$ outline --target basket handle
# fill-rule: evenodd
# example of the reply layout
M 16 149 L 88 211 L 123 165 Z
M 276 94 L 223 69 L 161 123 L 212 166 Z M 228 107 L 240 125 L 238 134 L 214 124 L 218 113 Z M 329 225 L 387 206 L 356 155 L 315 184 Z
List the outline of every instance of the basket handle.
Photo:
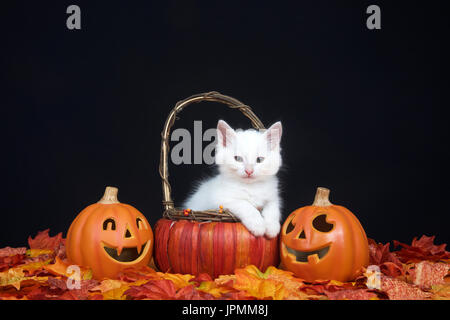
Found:
M 259 129 L 264 129 L 264 126 L 258 117 L 253 112 L 250 107 L 242 103 L 238 100 L 229 96 L 223 95 L 217 92 L 214 91 L 210 92 L 193 95 L 176 103 L 175 107 L 172 109 L 167 118 L 161 135 L 162 138 L 161 143 L 161 153 L 160 158 L 159 171 L 162 181 L 162 190 L 163 198 L 162 203 L 165 211 L 172 209 L 174 209 L 174 204 L 171 195 L 171 186 L 168 179 L 169 175 L 168 168 L 169 148 L 169 141 L 170 131 L 176 119 L 178 113 L 180 113 L 184 108 L 190 104 L 205 101 L 219 102 L 225 104 L 234 109 L 238 109 L 248 118 L 249 118 L 254 128 Z

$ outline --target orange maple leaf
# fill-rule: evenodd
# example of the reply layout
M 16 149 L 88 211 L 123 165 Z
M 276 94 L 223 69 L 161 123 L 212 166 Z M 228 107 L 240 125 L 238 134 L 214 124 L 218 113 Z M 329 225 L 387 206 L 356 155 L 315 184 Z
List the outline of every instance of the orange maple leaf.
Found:
M 78 266 L 80 270 L 79 274 L 75 272 L 71 271 L 70 265 L 67 264 L 63 262 L 60 258 L 56 257 L 55 259 L 55 263 L 53 264 L 45 265 L 43 268 L 52 274 L 59 276 L 71 277 L 72 279 L 77 280 L 88 280 L 92 279 L 92 270 L 81 266 Z

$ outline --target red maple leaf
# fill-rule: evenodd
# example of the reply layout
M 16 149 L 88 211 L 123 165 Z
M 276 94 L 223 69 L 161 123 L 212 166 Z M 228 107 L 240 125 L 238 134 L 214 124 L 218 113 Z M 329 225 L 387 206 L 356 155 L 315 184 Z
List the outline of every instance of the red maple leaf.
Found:
M 369 239 L 369 258 L 370 264 L 375 265 L 380 265 L 386 262 L 391 262 L 395 264 L 400 266 L 402 265 L 400 261 L 397 257 L 396 254 L 390 251 L 390 243 L 383 244 L 381 243 L 376 243 L 376 241 L 372 239 Z
M 202 273 L 190 280 L 190 281 L 195 283 L 197 286 L 200 285 L 201 282 L 208 281 L 213 281 L 212 277 L 208 274 L 206 273 Z
M 49 234 L 49 230 L 51 229 L 47 229 L 43 231 L 39 231 L 37 235 L 33 239 L 30 235 L 28 238 L 28 242 L 30 249 L 48 249 L 53 250 L 57 254 L 60 249 L 61 245 L 65 245 L 65 239 L 63 239 L 62 234 L 61 232 L 56 235 L 57 236 L 50 237 Z
M 129 289 L 123 293 L 132 299 L 140 300 L 141 299 L 164 300 L 171 300 L 175 299 L 176 291 L 175 286 L 172 281 L 163 279 L 161 280 L 151 280 L 143 285 L 139 286 L 133 286 Z
M 25 257 L 25 255 L 23 254 L 15 254 L 17 255 L 10 256 L 0 257 L 0 272 L 13 267 L 22 263 Z
M 450 258 L 450 252 L 445 250 L 446 244 L 434 245 L 435 236 L 430 237 L 423 235 L 418 241 L 416 236 L 412 241 L 411 245 L 404 244 L 396 240 L 393 241 L 395 247 L 399 246 L 403 248 L 396 252 L 397 257 L 404 263 L 413 262 L 418 262 L 423 260 L 436 261 Z
M 4 257 L 11 256 L 19 254 L 25 254 L 27 249 L 26 247 L 13 248 L 8 246 L 9 247 L 7 247 L 0 249 L 0 258 Z
M 378 298 L 378 296 L 376 292 L 372 290 L 360 288 L 361 289 L 349 289 L 334 291 L 327 291 L 325 292 L 327 296 L 330 300 L 368 300 Z
M 396 264 L 392 262 L 385 262 L 380 265 L 379 264 L 380 271 L 384 274 L 388 276 L 394 277 L 401 276 L 405 274 L 402 264 Z

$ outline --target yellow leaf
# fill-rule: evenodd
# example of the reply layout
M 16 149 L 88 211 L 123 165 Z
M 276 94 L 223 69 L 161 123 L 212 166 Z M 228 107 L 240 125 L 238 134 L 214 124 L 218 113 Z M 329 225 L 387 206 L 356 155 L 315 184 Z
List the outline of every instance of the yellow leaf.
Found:
M 127 285 L 123 286 L 109 290 L 103 293 L 103 296 L 104 300 L 124 300 L 126 299 L 126 295 L 124 295 L 124 292 L 130 288 L 128 287 L 130 286 Z
M 431 290 L 432 294 L 433 292 L 432 299 L 437 300 L 450 300 L 450 283 L 444 283 L 446 284 L 437 285 L 433 285 Z
M 233 274 L 234 275 L 220 275 L 218 278 L 214 279 L 214 282 L 218 285 L 224 285 L 231 281 L 234 282 L 236 278 L 237 277 Z
M 331 281 L 327 284 L 330 285 L 343 286 L 344 284 L 344 283 L 337 280 L 329 280 Z M 352 283 L 353 285 L 355 284 L 353 283 Z
M 48 277 L 47 276 L 41 277 L 37 276 L 33 276 L 31 277 L 27 277 L 22 280 L 23 281 L 31 280 L 34 281 L 41 283 L 46 283 L 48 281 Z
M 218 286 L 216 282 L 212 281 L 204 281 L 200 283 L 200 284 L 197 288 L 197 290 L 208 293 L 212 295 L 216 298 L 220 297 L 224 294 L 229 292 L 233 290 L 226 287 Z
M 126 299 L 126 295 L 124 295 L 124 292 L 128 290 L 131 286 L 139 286 L 149 281 L 148 279 L 142 279 L 131 283 L 127 283 L 125 282 L 122 286 L 111 289 L 102 293 L 103 295 L 104 300 L 124 300 Z M 117 286 L 118 284 L 116 283 L 112 286 Z
M 108 279 L 101 281 L 101 283 L 95 287 L 89 290 L 92 291 L 99 291 L 102 293 L 104 293 L 111 290 L 119 288 L 129 283 L 125 282 L 127 281 Z
M 25 277 L 24 273 L 22 269 L 23 268 L 12 268 L 4 272 L 0 272 L 0 286 L 4 286 L 11 285 L 17 289 L 18 290 L 20 290 L 20 283 Z
M 41 255 L 48 254 L 52 254 L 53 252 L 53 250 L 47 249 L 29 249 L 26 251 L 26 255 L 30 257 L 37 257 Z
M 41 269 L 46 265 L 48 265 L 51 261 L 51 259 L 48 260 L 26 264 L 19 266 L 24 270 L 25 270 L 29 271 L 28 275 L 35 273 L 33 272 L 40 269 Z
M 272 266 L 266 269 L 265 276 L 268 280 L 273 280 L 282 283 L 287 290 L 297 290 L 303 286 L 304 286 L 303 280 L 295 277 L 294 277 L 292 272 L 281 270 L 276 268 Z
M 255 267 L 250 266 L 243 269 L 235 269 L 236 279 L 233 286 L 236 290 L 245 291 L 249 295 L 259 299 L 267 298 L 271 298 L 275 300 L 279 300 L 283 299 L 286 294 L 286 291 L 282 283 L 277 282 L 272 280 L 264 279 L 264 275 Z
M 249 274 L 254 276 L 258 278 L 264 279 L 267 277 L 267 273 L 271 267 L 270 267 L 266 270 L 266 273 L 262 273 L 255 265 L 249 265 L 242 269 Z
M 177 274 L 165 273 L 157 272 L 157 275 L 162 279 L 164 279 L 172 281 L 177 289 L 179 289 L 193 284 L 189 282 L 189 281 L 194 278 L 194 276 L 189 274 Z

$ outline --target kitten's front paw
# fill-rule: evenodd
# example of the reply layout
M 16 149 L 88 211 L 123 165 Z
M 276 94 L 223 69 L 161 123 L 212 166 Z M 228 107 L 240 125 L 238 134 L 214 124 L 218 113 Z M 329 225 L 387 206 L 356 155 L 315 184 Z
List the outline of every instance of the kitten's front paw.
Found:
M 256 237 L 264 235 L 266 228 L 264 221 L 262 218 L 258 218 L 258 219 L 247 220 L 243 220 L 242 222 L 247 229 Z
M 264 233 L 268 238 L 272 238 L 276 237 L 279 233 L 281 228 L 279 221 L 265 221 L 265 233 Z

